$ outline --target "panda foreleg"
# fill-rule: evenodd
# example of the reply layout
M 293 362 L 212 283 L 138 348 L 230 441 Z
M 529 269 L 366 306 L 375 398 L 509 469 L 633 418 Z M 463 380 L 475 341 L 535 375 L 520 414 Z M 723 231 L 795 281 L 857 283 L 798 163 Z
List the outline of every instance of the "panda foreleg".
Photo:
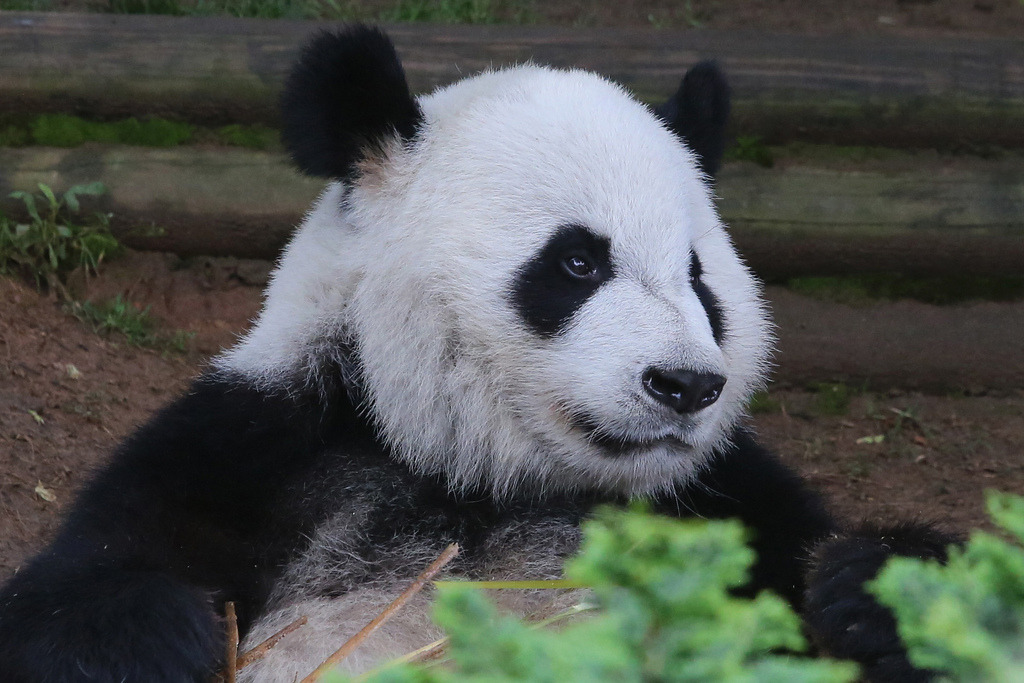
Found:
M 94 681 L 98 683 L 117 683 L 123 681 L 184 682 L 204 683 L 209 680 L 211 664 L 220 658 L 223 629 L 212 607 L 210 596 L 163 573 L 134 571 L 103 566 L 70 567 L 45 554 L 12 581 L 4 595 L 0 625 L 0 668 L 7 683 L 36 683 L 40 681 Z
M 861 663 L 863 678 L 874 683 L 929 681 L 933 673 L 912 667 L 897 632 L 895 621 L 890 611 L 864 590 L 864 583 L 875 578 L 884 563 L 894 555 L 945 560 L 948 546 L 959 539 L 925 525 L 905 523 L 886 528 L 870 525 L 838 533 L 818 545 L 813 553 L 803 614 L 812 639 L 819 649 L 836 658 L 850 659 Z
M 53 543 L 0 590 L 0 679 L 7 681 L 206 681 L 222 659 L 224 632 L 218 613 L 226 600 L 237 601 L 241 630 L 258 613 L 283 559 L 299 543 L 319 512 L 312 503 L 295 513 L 281 508 L 289 486 L 299 486 L 315 499 L 303 475 L 320 456 L 331 422 L 290 395 L 265 393 L 235 378 L 209 376 L 198 380 L 187 394 L 164 409 L 119 448 L 113 459 L 80 494 Z

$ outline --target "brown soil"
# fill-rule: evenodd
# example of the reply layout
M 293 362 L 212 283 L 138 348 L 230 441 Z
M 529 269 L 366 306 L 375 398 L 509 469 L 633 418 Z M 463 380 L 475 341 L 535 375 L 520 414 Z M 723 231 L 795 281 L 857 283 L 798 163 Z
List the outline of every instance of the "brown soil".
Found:
M 257 310 L 268 267 L 264 262 L 201 258 L 187 262 L 170 255 L 136 252 L 108 266 L 102 277 L 78 288 L 81 295 L 99 300 L 118 294 L 151 310 L 167 330 L 184 329 L 197 333 L 187 355 L 135 348 L 115 337 L 101 338 L 50 299 L 21 283 L 0 277 L 0 582 L 8 576 L 51 535 L 75 492 L 122 438 L 185 388 L 213 351 L 230 342 Z M 990 487 L 1024 494 L 1024 392 L 1003 387 L 997 395 L 985 395 L 986 387 L 975 387 L 972 395 L 928 395 L 900 390 L 855 392 L 842 385 L 838 393 L 850 391 L 848 405 L 833 389 L 808 390 L 799 354 L 801 324 L 815 322 L 826 310 L 834 320 L 849 318 L 859 327 L 872 316 L 872 308 L 827 305 L 773 290 L 784 348 L 780 358 L 800 381 L 775 388 L 754 423 L 764 440 L 829 495 L 840 514 L 852 519 L 920 518 L 939 522 L 958 531 L 984 523 L 982 491 Z M 935 316 L 935 307 L 904 302 L 875 306 L 881 320 Z M 829 342 L 837 359 L 850 353 L 840 335 Z M 1007 311 L 1019 313 L 1020 304 L 1007 304 Z M 983 339 L 975 351 L 982 356 L 987 342 Z M 937 349 L 946 343 L 935 330 Z M 821 369 L 821 353 L 810 367 Z

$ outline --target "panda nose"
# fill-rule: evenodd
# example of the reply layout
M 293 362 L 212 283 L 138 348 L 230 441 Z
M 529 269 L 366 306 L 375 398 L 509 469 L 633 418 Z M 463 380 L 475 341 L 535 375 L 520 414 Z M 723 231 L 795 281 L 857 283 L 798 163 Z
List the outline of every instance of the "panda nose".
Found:
M 649 367 L 642 376 L 643 387 L 654 399 L 681 414 L 693 413 L 708 407 L 717 401 L 726 382 L 725 377 L 712 373 L 700 373 L 685 369 L 663 370 Z

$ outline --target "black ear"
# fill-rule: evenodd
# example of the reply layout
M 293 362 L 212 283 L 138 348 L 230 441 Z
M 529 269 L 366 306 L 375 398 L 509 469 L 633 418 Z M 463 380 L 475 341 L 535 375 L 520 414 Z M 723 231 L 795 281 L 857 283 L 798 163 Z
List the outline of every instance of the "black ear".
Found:
M 708 175 L 713 177 L 719 169 L 725 145 L 725 130 L 730 111 L 730 89 L 724 75 L 713 61 L 703 61 L 691 68 L 684 76 L 677 92 L 663 104 L 657 107 L 655 111 L 668 125 L 672 131 L 684 139 L 690 149 L 697 155 L 702 170 Z
M 285 83 L 281 100 L 283 142 L 299 169 L 310 175 L 345 180 L 352 178 L 360 161 L 390 136 L 397 134 L 406 140 L 413 137 L 422 119 L 422 113 L 410 93 L 402 66 L 390 39 L 378 29 L 355 24 L 339 33 L 321 33 L 308 43 Z

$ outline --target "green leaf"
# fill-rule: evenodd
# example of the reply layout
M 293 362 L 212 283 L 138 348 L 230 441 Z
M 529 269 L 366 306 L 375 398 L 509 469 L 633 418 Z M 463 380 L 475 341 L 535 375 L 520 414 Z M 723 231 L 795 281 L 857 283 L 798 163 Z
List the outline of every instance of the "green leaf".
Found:
M 80 210 L 80 204 L 78 200 L 78 195 L 100 196 L 106 193 L 106 186 L 101 182 L 97 181 L 92 183 L 73 186 L 66 191 L 63 196 L 64 201 L 73 213 L 78 213 Z
M 15 191 L 10 193 L 9 197 L 16 199 L 22 199 L 27 211 L 34 221 L 40 222 L 41 220 L 36 204 L 34 195 L 24 191 Z
M 51 208 L 55 208 L 59 205 L 55 195 L 50 187 L 43 183 L 39 183 L 38 188 L 48 202 Z

